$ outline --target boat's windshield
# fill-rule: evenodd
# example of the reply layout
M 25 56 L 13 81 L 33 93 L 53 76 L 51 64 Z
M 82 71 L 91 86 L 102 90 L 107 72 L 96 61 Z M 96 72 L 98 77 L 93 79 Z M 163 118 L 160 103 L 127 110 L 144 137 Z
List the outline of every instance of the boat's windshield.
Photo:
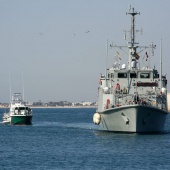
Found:
M 30 108 L 26 107 L 16 107 L 15 110 L 30 110 Z

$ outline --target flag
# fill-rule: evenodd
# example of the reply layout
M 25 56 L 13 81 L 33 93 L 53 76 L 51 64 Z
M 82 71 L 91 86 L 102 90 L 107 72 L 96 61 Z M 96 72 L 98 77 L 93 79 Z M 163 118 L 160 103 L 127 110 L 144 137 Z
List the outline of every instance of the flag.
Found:
M 136 59 L 137 61 L 140 57 L 136 52 Z
M 148 55 L 146 51 L 145 55 L 146 53 L 146 61 L 147 61 L 149 56 Z
M 117 55 L 119 55 L 120 55 L 118 51 L 116 51 Z M 121 57 L 119 56 L 118 59 L 121 60 Z

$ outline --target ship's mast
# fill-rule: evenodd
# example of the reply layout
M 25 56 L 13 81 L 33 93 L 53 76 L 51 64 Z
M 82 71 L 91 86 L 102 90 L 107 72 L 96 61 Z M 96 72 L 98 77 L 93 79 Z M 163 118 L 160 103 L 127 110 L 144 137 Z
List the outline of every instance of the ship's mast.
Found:
M 135 12 L 134 8 L 131 8 L 130 6 L 129 12 L 126 13 L 127 16 L 127 14 L 131 15 L 131 27 L 130 31 L 127 32 L 130 32 L 130 41 L 126 43 L 128 43 L 129 52 L 128 65 L 128 69 L 133 70 L 137 68 L 137 60 L 139 60 L 139 56 L 138 54 L 144 50 L 150 48 L 148 49 L 152 49 L 152 55 L 154 55 L 154 51 L 153 51 L 156 47 L 157 46 L 152 43 L 151 45 L 147 46 L 141 46 L 137 45 L 140 43 L 135 42 L 135 33 L 137 32 L 141 32 L 142 35 L 142 29 L 141 31 L 137 30 L 135 30 L 135 16 L 139 14 L 140 16 L 140 13 L 136 12 Z M 118 48 L 123 51 L 124 51 L 123 48 L 127 48 L 127 46 L 120 46 L 111 44 L 110 47 L 113 48 Z M 139 51 L 137 55 L 137 48 L 144 49 L 140 51 Z M 125 35 L 125 41 L 126 39 L 126 32 L 124 29 Z
M 131 11 L 131 7 L 129 10 L 129 12 L 125 13 L 131 15 L 131 29 L 130 33 L 131 31 L 130 39 L 131 37 L 130 42 L 127 43 L 131 44 L 127 47 L 130 49 L 129 52 L 129 69 L 133 69 L 136 68 L 136 50 L 137 46 L 136 45 L 137 43 L 135 41 L 135 15 L 139 14 L 140 16 L 140 13 L 134 11 L 134 9 L 133 7 Z
M 161 92 L 162 90 L 162 40 L 161 38 L 160 49 L 160 80 L 161 78 L 160 84 Z

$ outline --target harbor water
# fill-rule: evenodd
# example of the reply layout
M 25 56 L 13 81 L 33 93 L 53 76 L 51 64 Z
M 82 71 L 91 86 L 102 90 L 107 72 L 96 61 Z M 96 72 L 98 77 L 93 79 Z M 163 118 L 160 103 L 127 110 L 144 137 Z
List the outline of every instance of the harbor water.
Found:
M 5 125 L 0 122 L 0 170 L 13 170 L 17 169 L 30 170 L 58 170 L 62 169 L 71 170 L 93 170 L 97 169 L 106 170 L 111 170 L 115 169 L 119 170 L 123 169 L 143 169 L 148 170 L 152 169 L 157 170 L 170 169 L 170 115 L 167 116 L 165 128 L 165 132 L 160 134 L 151 134 L 119 133 L 99 131 L 98 126 L 93 124 L 92 119 L 96 109 L 94 108 L 42 108 L 44 109 L 35 108 L 33 111 L 33 119 L 32 121 L 33 125 L 27 126 Z M 1 118 L 5 109 L 0 109 L 0 116 Z

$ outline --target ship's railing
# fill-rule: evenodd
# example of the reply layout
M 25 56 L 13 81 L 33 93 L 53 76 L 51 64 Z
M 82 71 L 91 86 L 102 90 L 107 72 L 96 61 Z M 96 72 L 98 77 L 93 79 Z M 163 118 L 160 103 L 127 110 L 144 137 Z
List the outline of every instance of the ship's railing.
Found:
M 128 105 L 137 105 L 135 104 L 142 105 L 151 106 L 159 108 L 165 110 L 167 110 L 167 101 L 166 103 L 167 98 L 165 94 L 161 94 L 161 95 L 156 92 L 148 91 L 147 93 L 143 94 L 139 94 L 136 92 L 133 94 L 127 94 L 127 90 L 123 91 L 124 90 L 116 90 L 112 88 L 105 89 L 101 88 L 99 88 L 99 93 L 108 94 L 112 94 L 113 98 L 112 99 L 112 103 L 108 102 L 106 102 L 106 107 L 104 106 L 105 109 L 109 109 L 110 108 L 123 106 Z
M 164 96 L 159 96 L 151 94 L 140 94 L 136 95 L 132 94 L 116 94 L 113 96 L 114 100 L 113 98 L 114 104 L 113 103 L 112 107 L 118 107 L 128 105 L 139 105 L 152 106 L 165 110 L 167 109 L 166 102 L 166 98 L 162 97 Z M 159 101 L 158 99 L 159 97 Z

